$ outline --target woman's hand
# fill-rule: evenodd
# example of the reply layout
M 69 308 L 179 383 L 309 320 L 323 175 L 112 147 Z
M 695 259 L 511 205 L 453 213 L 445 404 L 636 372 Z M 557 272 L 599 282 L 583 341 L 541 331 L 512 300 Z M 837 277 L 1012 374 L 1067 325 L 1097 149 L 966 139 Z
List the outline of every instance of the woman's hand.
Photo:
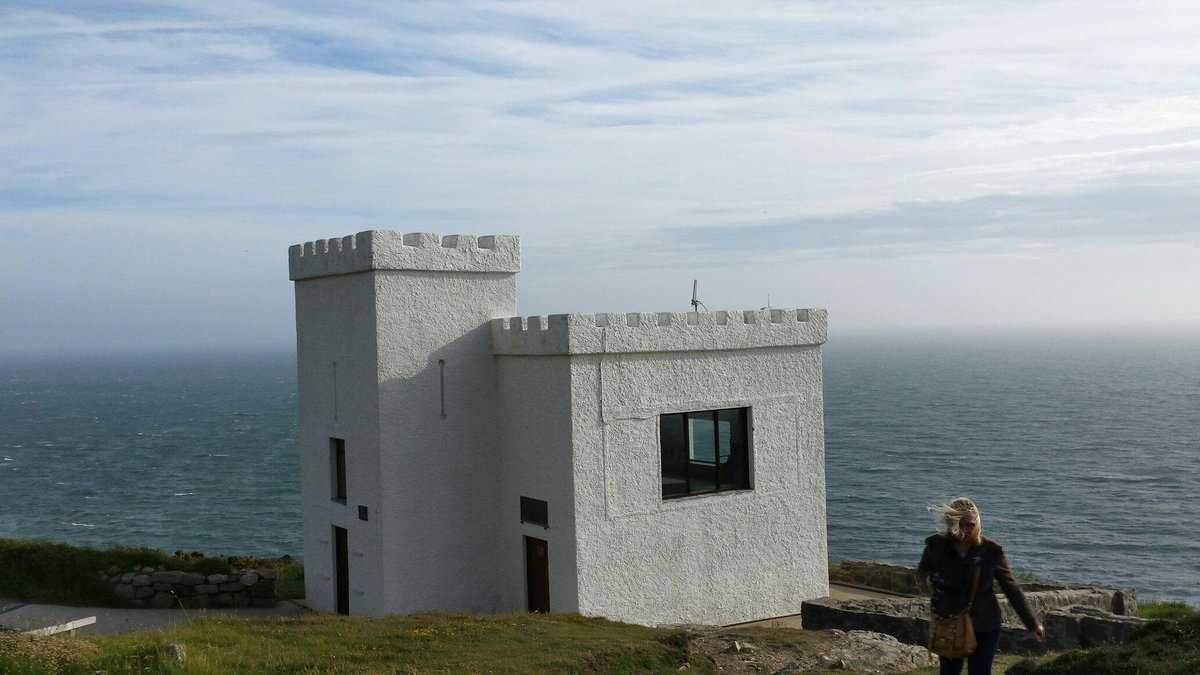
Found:
M 1040 644 L 1044 642 L 1045 638 L 1045 630 L 1043 626 L 1039 624 L 1035 629 L 1031 631 L 1032 634 L 1036 642 Z

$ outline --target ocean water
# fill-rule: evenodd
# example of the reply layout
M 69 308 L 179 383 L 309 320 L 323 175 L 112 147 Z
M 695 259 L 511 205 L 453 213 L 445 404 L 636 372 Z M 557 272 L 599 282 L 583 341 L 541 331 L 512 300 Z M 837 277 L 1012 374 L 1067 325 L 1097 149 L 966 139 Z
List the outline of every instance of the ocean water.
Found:
M 829 550 L 831 560 L 866 559 L 915 565 L 924 537 L 936 530 L 925 506 L 961 495 L 971 496 L 983 510 L 984 533 L 1003 543 L 1015 568 L 1052 579 L 1134 586 L 1142 598 L 1178 598 L 1200 605 L 1200 544 L 1194 531 L 1200 520 L 1200 333 L 1086 336 L 1064 334 L 938 337 L 840 337 L 835 333 L 825 350 L 825 399 Z M 270 555 L 301 554 L 294 354 L 281 352 L 93 359 L 0 360 L 0 537 L 53 539 L 91 545 L 126 544 L 178 550 Z

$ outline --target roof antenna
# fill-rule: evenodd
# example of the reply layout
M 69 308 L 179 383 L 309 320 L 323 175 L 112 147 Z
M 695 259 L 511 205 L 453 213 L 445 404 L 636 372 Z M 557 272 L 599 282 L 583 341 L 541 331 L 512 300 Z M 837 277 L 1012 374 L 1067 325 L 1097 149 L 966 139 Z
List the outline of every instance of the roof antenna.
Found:
M 703 307 L 706 312 L 708 311 L 706 306 L 698 300 L 698 280 L 693 279 L 693 291 L 691 303 L 694 312 L 699 312 L 699 308 Z
M 763 310 L 767 310 L 772 309 L 770 298 L 770 294 L 767 294 L 767 305 L 759 309 Z

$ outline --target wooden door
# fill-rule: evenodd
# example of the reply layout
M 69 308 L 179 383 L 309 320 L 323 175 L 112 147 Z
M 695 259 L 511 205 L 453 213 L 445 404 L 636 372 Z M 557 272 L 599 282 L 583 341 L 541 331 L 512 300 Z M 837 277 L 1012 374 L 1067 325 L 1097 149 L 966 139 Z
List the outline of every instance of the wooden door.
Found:
M 548 545 L 546 541 L 531 537 L 525 537 L 526 578 L 527 582 L 527 608 L 529 612 L 546 613 L 550 612 L 549 590 Z

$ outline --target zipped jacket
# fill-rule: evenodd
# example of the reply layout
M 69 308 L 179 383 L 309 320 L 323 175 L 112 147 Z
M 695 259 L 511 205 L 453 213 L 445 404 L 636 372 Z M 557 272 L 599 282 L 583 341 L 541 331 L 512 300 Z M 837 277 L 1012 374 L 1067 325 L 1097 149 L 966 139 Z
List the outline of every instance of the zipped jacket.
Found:
M 971 613 L 976 632 L 989 632 L 1000 628 L 1002 617 L 993 582 L 998 584 L 1028 630 L 1036 629 L 1038 622 L 1009 566 L 1002 547 L 994 541 L 985 537 L 979 545 L 971 547 L 962 557 L 953 548 L 954 538 L 945 532 L 925 538 L 925 548 L 917 568 L 922 581 L 931 575 L 937 574 L 941 593 L 934 593 L 932 610 L 938 615 L 945 617 L 963 611 L 966 607 L 975 569 L 980 569 L 980 579 Z

